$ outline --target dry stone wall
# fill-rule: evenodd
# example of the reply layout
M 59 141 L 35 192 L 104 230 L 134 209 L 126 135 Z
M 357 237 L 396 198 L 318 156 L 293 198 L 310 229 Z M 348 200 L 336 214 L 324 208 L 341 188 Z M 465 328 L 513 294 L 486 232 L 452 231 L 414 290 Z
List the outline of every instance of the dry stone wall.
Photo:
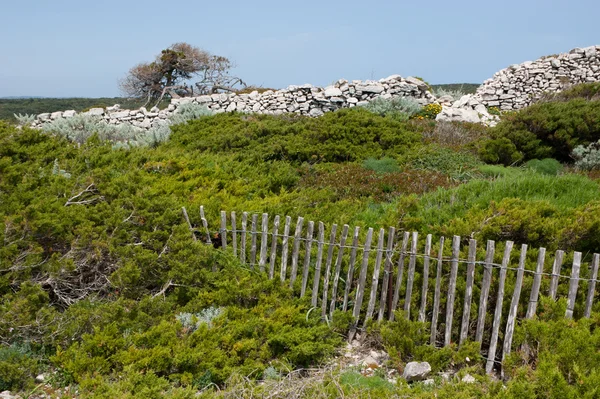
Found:
M 178 107 L 183 104 L 192 103 L 204 105 L 216 113 L 233 111 L 272 114 L 294 113 L 316 117 L 328 112 L 343 108 L 349 108 L 366 104 L 377 97 L 388 98 L 397 96 L 410 97 L 424 105 L 435 101 L 435 96 L 430 92 L 427 84 L 416 78 L 410 77 L 404 78 L 399 75 L 393 75 L 377 81 L 368 80 L 364 81 L 357 80 L 349 81 L 342 79 L 324 88 L 310 85 L 290 86 L 285 89 L 260 93 L 256 91 L 248 94 L 229 94 L 223 93 L 186 98 L 172 99 L 167 109 L 152 108 L 149 112 L 145 107 L 135 110 L 122 110 L 118 105 L 106 108 L 93 108 L 85 113 L 100 117 L 110 124 L 130 124 L 137 127 L 148 129 L 166 122 L 170 115 L 177 112 Z M 77 113 L 72 111 L 38 114 L 33 126 L 40 127 L 51 120 L 73 117 Z
M 585 48 L 576 48 L 567 53 L 543 57 L 535 61 L 529 61 L 516 65 L 512 65 L 494 74 L 492 78 L 485 81 L 477 90 L 476 96 L 486 107 L 497 107 L 502 110 L 515 110 L 528 106 L 545 92 L 558 92 L 571 85 L 575 84 L 600 81 L 600 46 L 593 46 Z

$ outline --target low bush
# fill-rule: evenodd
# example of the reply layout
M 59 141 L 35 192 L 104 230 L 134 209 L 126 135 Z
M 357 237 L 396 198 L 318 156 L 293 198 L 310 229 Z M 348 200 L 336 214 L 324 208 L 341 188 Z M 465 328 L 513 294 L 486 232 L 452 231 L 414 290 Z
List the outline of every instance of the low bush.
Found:
M 423 107 L 414 99 L 410 97 L 393 97 L 388 99 L 380 97 L 377 97 L 364 106 L 364 108 L 376 114 L 383 116 L 389 116 L 398 120 L 407 120 L 414 115 L 421 111 Z
M 327 113 L 319 118 L 315 118 L 287 115 L 281 116 L 226 114 L 217 115 L 174 127 L 172 142 L 174 146 L 183 146 L 191 150 L 216 153 L 235 154 L 238 159 L 246 159 L 253 162 L 270 161 L 284 161 L 296 164 L 304 162 L 342 162 L 362 160 L 371 157 L 379 158 L 387 155 L 402 154 L 420 142 L 420 135 L 411 130 L 407 124 L 377 115 L 359 107 Z
M 551 158 L 547 158 L 542 160 L 534 159 L 529 161 L 524 164 L 525 168 L 531 169 L 539 173 L 555 176 L 561 172 L 563 168 L 562 164 L 556 160 Z
M 435 171 L 408 169 L 400 172 L 377 172 L 355 164 L 333 165 L 333 166 L 316 170 L 308 170 L 304 172 L 299 184 L 300 188 L 309 187 L 322 189 L 334 192 L 336 200 L 367 198 L 379 202 L 386 202 L 402 195 L 415 193 L 419 194 L 443 187 L 449 187 L 455 184 L 445 175 Z
M 600 112 L 600 99 L 595 99 L 594 94 L 590 100 L 586 98 L 597 91 L 596 84 L 575 86 L 573 89 L 549 101 L 539 102 L 509 115 L 505 115 L 499 124 L 490 130 L 491 139 L 482 146 L 482 157 L 486 162 L 510 164 L 524 160 L 550 158 L 554 158 L 562 162 L 571 162 L 571 153 L 578 145 L 587 145 L 600 139 L 600 120 L 597 116 Z
M 596 141 L 586 146 L 580 145 L 574 148 L 572 155 L 575 160 L 575 166 L 582 170 L 588 171 L 597 170 L 600 166 L 600 141 Z

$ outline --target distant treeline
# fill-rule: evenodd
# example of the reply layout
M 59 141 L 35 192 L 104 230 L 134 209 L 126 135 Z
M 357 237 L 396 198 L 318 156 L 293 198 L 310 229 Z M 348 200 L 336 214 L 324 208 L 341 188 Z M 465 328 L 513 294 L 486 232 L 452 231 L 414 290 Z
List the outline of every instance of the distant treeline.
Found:
M 125 98 L 113 97 L 115 98 L 34 98 L 12 99 L 0 99 L 0 119 L 15 121 L 14 114 L 36 114 L 69 110 L 81 111 L 96 107 L 106 107 L 120 104 L 121 108 L 128 109 L 137 109 L 143 105 L 143 101 L 136 100 L 132 100 Z M 168 105 L 168 101 L 164 101 L 159 108 L 163 108 Z
M 455 84 L 435 84 L 429 85 L 434 89 L 441 89 L 455 91 L 460 91 L 466 94 L 473 94 L 480 85 L 476 83 L 457 83 Z
M 137 109 L 143 105 L 142 101 L 116 97 L 112 98 L 38 98 L 0 99 L 0 119 L 9 120 L 15 122 L 14 114 L 37 114 L 69 110 L 81 111 L 96 107 L 105 107 L 120 104 L 122 109 Z M 441 88 L 447 90 L 459 90 L 467 94 L 475 92 L 479 84 L 461 83 L 457 84 L 447 84 L 431 85 L 432 89 Z M 168 105 L 169 101 L 167 100 L 161 103 L 159 108 L 164 108 Z

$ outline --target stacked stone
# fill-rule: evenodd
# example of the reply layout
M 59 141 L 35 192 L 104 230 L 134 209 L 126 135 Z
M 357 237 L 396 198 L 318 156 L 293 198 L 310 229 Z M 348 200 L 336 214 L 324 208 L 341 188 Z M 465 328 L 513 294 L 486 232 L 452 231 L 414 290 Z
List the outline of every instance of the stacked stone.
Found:
M 92 108 L 82 114 L 96 116 L 102 119 L 108 124 L 118 124 L 127 123 L 139 128 L 148 129 L 156 126 L 161 123 L 166 123 L 167 118 L 174 112 L 167 110 L 160 110 L 154 106 L 149 112 L 144 106 L 137 110 L 121 110 L 119 104 L 105 108 Z M 69 118 L 74 116 L 78 113 L 72 109 L 67 111 L 61 111 L 50 113 L 38 114 L 31 127 L 41 127 L 44 123 L 63 118 Z
M 251 113 L 273 114 L 294 113 L 317 117 L 334 110 L 364 105 L 377 97 L 388 98 L 399 96 L 410 97 L 424 105 L 435 101 L 435 97 L 424 82 L 416 78 L 410 77 L 404 78 L 396 74 L 378 81 L 366 81 L 354 80 L 350 82 L 342 79 L 327 87 L 323 88 L 310 85 L 290 86 L 286 89 L 274 91 L 270 90 L 261 93 L 254 91 L 248 94 L 222 93 L 192 97 L 172 99 L 167 109 L 163 110 L 154 107 L 149 111 L 142 107 L 138 110 L 121 110 L 119 105 L 104 108 L 93 108 L 84 113 L 97 116 L 110 124 L 126 123 L 141 128 L 148 129 L 166 121 L 181 105 L 191 103 L 203 105 L 217 113 L 233 111 Z M 56 119 L 73 117 L 77 112 L 71 111 L 48 113 L 37 115 L 33 127 L 40 127 L 45 123 Z
M 332 85 L 323 88 L 310 85 L 290 86 L 286 89 L 275 91 L 268 90 L 262 93 L 254 92 L 247 94 L 220 94 L 206 95 L 190 98 L 173 99 L 169 109 L 173 110 L 178 105 L 192 102 L 204 105 L 217 113 L 234 111 L 270 114 L 296 113 L 316 117 L 341 108 L 348 108 L 365 104 L 377 97 L 390 98 L 396 96 L 412 97 L 424 105 L 436 100 L 423 81 L 412 77 L 404 78 L 398 75 L 394 75 L 378 81 L 364 81 L 354 80 L 350 82 L 344 79 L 340 79 Z
M 501 110 L 511 110 L 524 108 L 540 97 L 545 92 L 558 92 L 574 84 L 600 81 L 600 46 L 593 46 L 585 48 L 576 48 L 567 53 L 544 57 L 532 62 L 528 61 L 517 65 L 513 65 L 494 74 L 492 78 L 487 80 L 477 89 L 476 96 L 486 107 L 497 107 Z

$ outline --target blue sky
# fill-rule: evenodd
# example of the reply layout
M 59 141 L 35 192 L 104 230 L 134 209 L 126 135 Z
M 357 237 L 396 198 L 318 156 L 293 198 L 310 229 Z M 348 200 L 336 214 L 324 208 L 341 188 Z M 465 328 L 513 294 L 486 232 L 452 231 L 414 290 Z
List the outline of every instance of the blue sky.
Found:
M 481 82 L 502 68 L 546 55 L 568 51 L 572 48 L 600 44 L 600 1 L 585 0 L 559 1 L 546 0 L 464 1 L 335 1 L 331 0 L 273 1 L 169 1 L 1 0 L 0 47 L 0 96 L 93 97 L 119 96 L 118 81 L 137 63 L 151 60 L 163 49 L 176 42 L 187 42 L 216 54 L 228 57 L 236 63 L 234 73 L 252 85 L 277 88 L 306 83 L 326 85 L 338 79 L 379 79 L 393 74 L 420 76 L 431 83 Z

